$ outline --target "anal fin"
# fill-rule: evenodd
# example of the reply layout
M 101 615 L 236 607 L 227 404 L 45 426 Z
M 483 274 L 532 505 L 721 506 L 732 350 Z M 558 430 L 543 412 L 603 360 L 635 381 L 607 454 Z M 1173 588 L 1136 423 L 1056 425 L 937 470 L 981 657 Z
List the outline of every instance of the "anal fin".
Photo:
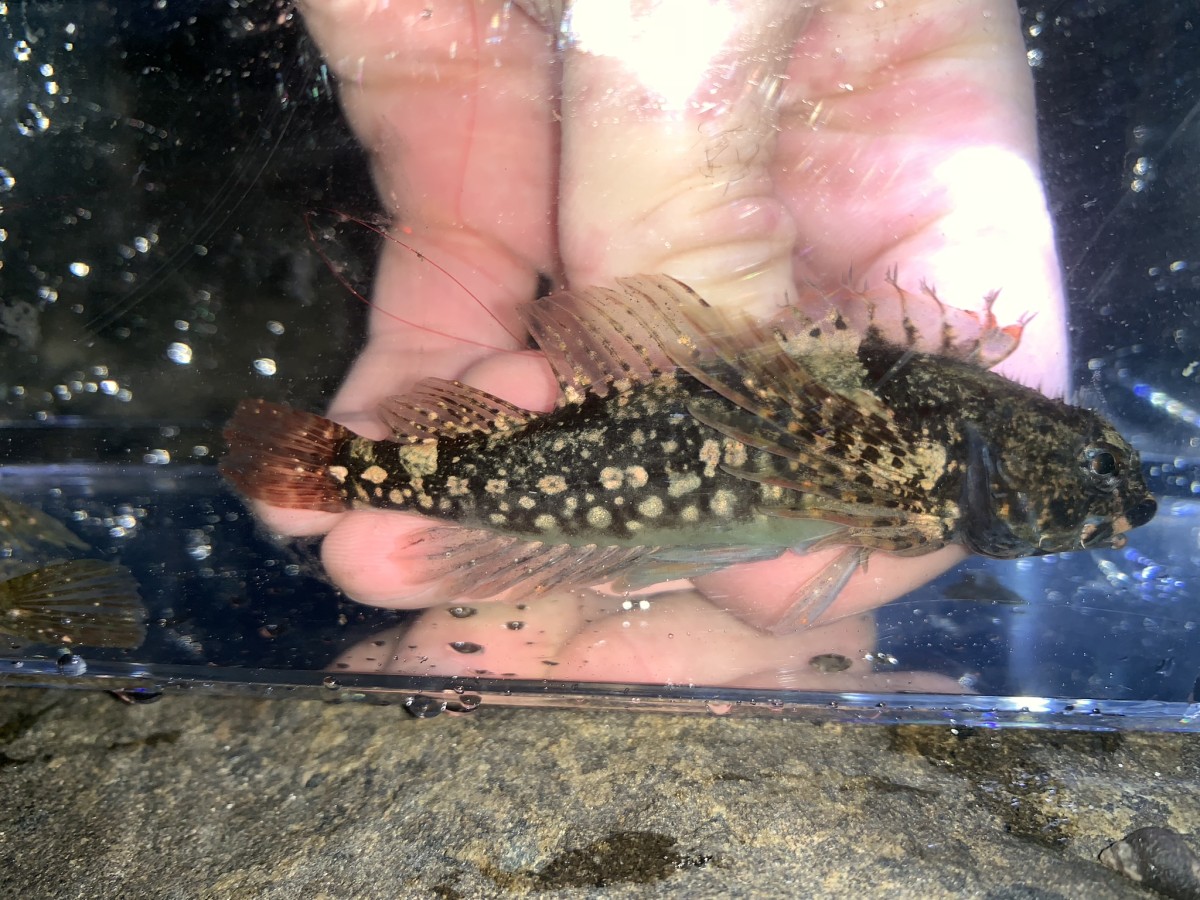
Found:
M 515 589 L 530 593 L 540 593 L 557 588 L 586 586 L 609 581 L 632 569 L 657 548 L 554 544 L 455 526 L 437 526 L 416 532 L 399 552 L 412 573 L 412 580 L 449 599 L 460 597 L 479 599 L 490 597 Z

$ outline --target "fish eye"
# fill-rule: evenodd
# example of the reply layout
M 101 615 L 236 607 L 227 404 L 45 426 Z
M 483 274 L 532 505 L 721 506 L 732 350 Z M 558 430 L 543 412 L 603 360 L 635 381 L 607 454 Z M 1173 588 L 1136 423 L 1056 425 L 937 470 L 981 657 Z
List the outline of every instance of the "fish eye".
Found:
M 1087 447 L 1082 456 L 1081 467 L 1094 479 L 1107 489 L 1114 488 L 1120 475 L 1121 465 L 1116 450 L 1104 444 L 1095 444 Z
M 1116 459 L 1110 452 L 1104 451 L 1099 451 L 1089 457 L 1089 469 L 1095 475 L 1103 477 L 1109 476 L 1115 473 L 1117 466 Z

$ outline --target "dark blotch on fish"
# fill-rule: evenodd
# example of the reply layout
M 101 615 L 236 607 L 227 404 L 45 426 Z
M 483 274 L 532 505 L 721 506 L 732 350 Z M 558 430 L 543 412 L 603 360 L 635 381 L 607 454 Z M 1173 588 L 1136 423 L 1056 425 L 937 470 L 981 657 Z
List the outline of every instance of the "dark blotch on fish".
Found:
M 367 441 L 328 419 L 258 400 L 243 401 L 225 433 L 231 447 L 220 468 L 239 490 L 253 498 L 285 507 L 326 510 L 371 507 L 413 511 L 443 523 L 417 534 L 406 549 L 414 576 L 445 597 L 490 597 L 516 587 L 531 591 L 612 581 L 623 591 L 795 552 L 838 546 L 842 552 L 797 592 L 778 632 L 816 621 L 872 551 L 917 557 L 954 542 L 986 557 L 1005 558 L 1124 546 L 1126 534 L 1156 513 L 1134 450 L 1110 424 L 1091 411 L 1066 405 L 986 370 L 1015 348 L 1022 326 L 999 327 L 988 306 L 978 315 L 944 307 L 930 289 L 915 298 L 898 287 L 888 303 L 851 291 L 837 311 L 817 321 L 790 307 L 766 323 L 724 314 L 666 275 L 620 279 L 617 286 L 556 293 L 524 308 L 524 320 L 558 378 L 563 393 L 557 409 L 541 415 L 458 382 L 428 378 L 380 407 L 393 438 Z M 936 323 L 928 340 L 914 324 L 922 314 Z

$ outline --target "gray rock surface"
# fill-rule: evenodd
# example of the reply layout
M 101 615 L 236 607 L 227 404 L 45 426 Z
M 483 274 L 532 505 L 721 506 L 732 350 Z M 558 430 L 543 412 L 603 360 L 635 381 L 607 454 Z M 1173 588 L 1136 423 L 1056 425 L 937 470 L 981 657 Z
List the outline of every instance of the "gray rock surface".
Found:
M 467 716 L 415 720 L 395 708 L 170 695 L 152 706 L 125 706 L 102 694 L 11 690 L 0 692 L 0 897 L 296 898 L 655 897 L 855 897 L 1118 898 L 1150 895 L 1097 863 L 1098 851 L 1133 828 L 1158 824 L 1186 834 L 1200 833 L 1200 737 L 822 725 L 780 720 L 482 709 Z

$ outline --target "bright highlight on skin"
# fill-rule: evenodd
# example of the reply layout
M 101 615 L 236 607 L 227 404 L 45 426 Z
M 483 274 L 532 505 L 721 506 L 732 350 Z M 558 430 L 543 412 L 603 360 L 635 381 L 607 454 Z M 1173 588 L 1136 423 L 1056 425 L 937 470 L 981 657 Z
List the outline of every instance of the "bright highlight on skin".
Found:
M 711 62 L 737 26 L 737 15 L 729 5 L 719 2 L 697 2 L 693 0 L 660 0 L 647 10 L 648 3 L 633 0 L 579 0 L 567 11 L 563 25 L 564 36 L 569 46 L 579 51 L 616 60 L 627 70 L 633 80 L 659 99 L 661 108 L 683 110 L 698 85 L 703 84 Z M 664 54 L 663 47 L 669 47 L 671 52 Z

